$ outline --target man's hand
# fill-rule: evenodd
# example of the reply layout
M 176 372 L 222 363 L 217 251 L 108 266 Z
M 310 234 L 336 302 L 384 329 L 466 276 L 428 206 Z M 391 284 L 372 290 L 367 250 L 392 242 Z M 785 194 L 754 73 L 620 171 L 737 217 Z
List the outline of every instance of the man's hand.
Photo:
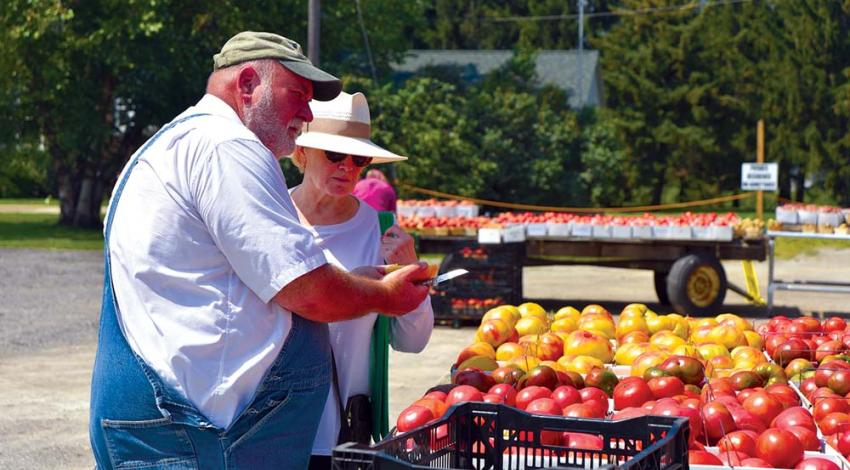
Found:
M 390 315 L 402 315 L 415 309 L 428 295 L 429 287 L 420 284 L 429 278 L 428 263 L 420 262 L 414 264 L 410 264 L 389 273 L 380 281 L 389 289 L 385 298 L 386 304 L 379 310 L 383 313 Z
M 349 271 L 353 274 L 370 279 L 377 280 L 381 280 L 385 275 L 387 271 L 386 266 L 362 266 Z

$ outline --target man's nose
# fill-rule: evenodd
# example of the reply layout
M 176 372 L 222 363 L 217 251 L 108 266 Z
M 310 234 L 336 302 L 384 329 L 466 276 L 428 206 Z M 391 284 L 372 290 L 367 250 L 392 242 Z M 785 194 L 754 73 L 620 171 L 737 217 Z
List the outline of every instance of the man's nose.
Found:
M 313 119 L 313 115 L 311 110 L 309 104 L 304 104 L 304 105 L 297 116 L 305 122 L 311 122 Z

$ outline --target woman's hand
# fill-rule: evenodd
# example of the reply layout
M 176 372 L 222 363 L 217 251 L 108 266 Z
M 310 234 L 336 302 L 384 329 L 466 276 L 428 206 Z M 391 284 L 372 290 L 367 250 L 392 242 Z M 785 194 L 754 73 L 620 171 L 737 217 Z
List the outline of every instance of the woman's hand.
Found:
M 414 239 L 397 225 L 392 225 L 384 234 L 381 239 L 381 244 L 380 251 L 386 263 L 407 264 L 417 263 L 418 259 L 414 247 Z

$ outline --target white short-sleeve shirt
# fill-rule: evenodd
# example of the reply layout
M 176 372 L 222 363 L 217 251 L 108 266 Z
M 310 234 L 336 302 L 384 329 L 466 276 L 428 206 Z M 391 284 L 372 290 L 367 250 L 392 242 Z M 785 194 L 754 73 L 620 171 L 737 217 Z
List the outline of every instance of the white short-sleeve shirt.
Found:
M 163 381 L 178 390 L 215 425 L 226 429 L 249 403 L 268 368 L 272 365 L 291 329 L 291 314 L 270 300 L 289 282 L 327 262 L 321 248 L 315 244 L 312 234 L 300 225 L 277 159 L 240 120 L 229 105 L 209 94 L 178 117 L 200 113 L 211 114 L 190 119 L 165 132 L 140 158 L 128 180 L 115 211 L 109 243 L 113 283 L 119 308 L 119 321 L 131 348 L 159 374 Z

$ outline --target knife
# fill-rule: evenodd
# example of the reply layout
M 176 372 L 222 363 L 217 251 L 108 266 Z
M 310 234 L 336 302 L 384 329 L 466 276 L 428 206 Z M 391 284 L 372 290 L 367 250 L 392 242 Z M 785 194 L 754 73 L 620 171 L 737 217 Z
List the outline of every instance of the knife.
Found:
M 466 274 L 470 271 L 463 269 L 455 269 L 440 275 L 434 278 L 424 281 L 421 285 L 435 286 L 444 282 Z

